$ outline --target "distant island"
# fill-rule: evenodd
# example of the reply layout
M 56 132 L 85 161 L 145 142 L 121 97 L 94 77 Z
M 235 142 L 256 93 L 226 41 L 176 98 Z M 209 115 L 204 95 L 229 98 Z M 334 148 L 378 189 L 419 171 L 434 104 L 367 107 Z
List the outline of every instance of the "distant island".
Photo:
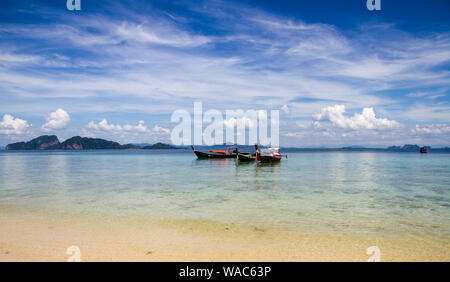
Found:
M 419 152 L 421 146 L 417 145 L 406 144 L 402 146 L 390 146 L 386 148 L 369 148 L 357 145 L 338 148 L 300 148 L 290 147 L 282 148 L 284 152 L 318 152 L 322 151 L 339 152 L 339 151 L 344 152 Z M 441 152 L 450 153 L 450 147 L 436 148 L 431 148 L 431 146 L 426 146 L 429 151 L 436 152 Z
M 145 143 L 137 144 L 126 144 L 122 145 L 118 142 L 110 141 L 104 139 L 75 136 L 61 143 L 56 135 L 44 135 L 31 140 L 27 142 L 19 142 L 7 145 L 6 147 L 0 147 L 1 150 L 88 150 L 101 150 L 105 149 L 109 150 L 124 149 L 162 150 L 185 149 L 184 147 L 179 147 L 159 142 L 154 144 Z M 357 145 L 338 148 L 318 148 L 284 147 L 280 148 L 284 152 L 351 152 L 353 151 L 360 152 L 364 151 L 369 152 L 419 152 L 421 146 L 417 145 L 406 144 L 402 146 L 392 146 L 385 148 L 369 148 Z M 220 145 L 206 146 L 196 146 L 197 149 L 204 150 L 216 150 L 233 145 L 227 144 Z M 254 145 L 239 145 L 239 150 L 243 152 L 250 152 L 254 151 Z M 427 146 L 429 151 L 450 153 L 450 147 L 438 148 L 433 148 Z
M 20 142 L 9 144 L 4 148 L 7 150 L 81 150 L 122 149 L 180 149 L 180 147 L 176 147 L 168 144 L 164 144 L 159 142 L 155 144 L 146 146 L 139 146 L 131 144 L 126 144 L 122 145 L 117 142 L 105 140 L 104 139 L 75 136 L 61 143 L 56 135 L 44 135 L 27 142 Z

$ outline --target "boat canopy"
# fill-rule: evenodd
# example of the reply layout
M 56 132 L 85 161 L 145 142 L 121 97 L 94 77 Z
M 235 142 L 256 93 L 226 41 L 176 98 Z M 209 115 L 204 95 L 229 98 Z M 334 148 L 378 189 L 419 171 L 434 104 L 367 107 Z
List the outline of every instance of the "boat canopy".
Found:
M 226 154 L 230 153 L 227 151 L 213 150 L 209 151 L 211 152 L 218 153 Z
M 260 152 L 261 156 L 274 156 L 279 155 L 279 148 L 269 148 L 267 149 L 261 149 Z

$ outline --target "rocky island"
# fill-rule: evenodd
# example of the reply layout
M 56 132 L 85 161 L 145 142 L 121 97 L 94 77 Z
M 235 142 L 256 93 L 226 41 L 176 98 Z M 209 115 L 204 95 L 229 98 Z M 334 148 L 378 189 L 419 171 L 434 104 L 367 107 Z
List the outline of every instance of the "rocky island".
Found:
M 34 139 L 28 142 L 19 142 L 7 145 L 5 149 L 8 150 L 41 150 L 50 149 L 54 147 L 56 147 L 60 145 L 59 139 L 54 135 L 45 135 Z
M 157 143 L 152 145 L 142 147 L 142 149 L 180 149 L 177 147 L 175 147 L 171 145 L 162 143 L 160 142 Z
M 122 145 L 118 142 L 110 141 L 98 138 L 92 138 L 76 136 L 68 139 L 61 143 L 56 135 L 44 135 L 27 142 L 19 142 L 7 145 L 5 149 L 8 150 L 86 150 L 117 149 L 179 149 L 179 148 L 168 144 L 158 143 L 148 146 L 143 147 L 130 144 L 126 144 Z

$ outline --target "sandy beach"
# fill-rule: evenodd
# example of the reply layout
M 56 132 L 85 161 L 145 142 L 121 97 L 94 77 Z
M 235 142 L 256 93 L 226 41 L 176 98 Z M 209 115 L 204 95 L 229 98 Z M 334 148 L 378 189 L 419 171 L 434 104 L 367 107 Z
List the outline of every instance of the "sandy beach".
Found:
M 53 214 L 46 212 L 7 211 L 0 215 L 0 261 L 67 261 L 71 256 L 66 253 L 68 247 L 77 246 L 80 250 L 80 259 L 85 262 L 94 261 L 367 261 L 366 249 L 375 244 L 381 249 L 381 261 L 449 261 L 448 248 L 438 249 L 413 241 L 396 242 L 380 238 L 366 238 L 280 234 L 273 230 L 260 228 L 256 226 L 236 226 L 212 222 L 167 220 L 163 221 L 136 218 L 83 215 Z
M 194 269 L 188 262 L 277 262 L 450 262 L 450 0 L 256 1 L 183 0 L 179 1 L 144 0 L 62 1 L 35 0 L 5 1 L 0 1 L 0 262 L 181 262 L 182 268 L 162 273 L 166 278 L 247 278 L 277 279 L 279 274 L 302 277 L 295 263 L 292 272 L 281 270 L 254 274 L 255 267 Z

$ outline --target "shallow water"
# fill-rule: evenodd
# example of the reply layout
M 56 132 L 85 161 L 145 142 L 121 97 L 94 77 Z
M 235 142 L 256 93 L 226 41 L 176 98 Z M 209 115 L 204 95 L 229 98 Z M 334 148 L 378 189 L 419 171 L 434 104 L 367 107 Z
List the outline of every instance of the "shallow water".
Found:
M 274 165 L 240 164 L 234 160 L 196 160 L 192 152 L 176 151 L 84 151 L 0 152 L 0 209 L 50 210 L 55 212 L 139 216 L 157 219 L 210 220 L 222 223 L 252 226 L 288 233 L 343 235 L 425 240 L 448 246 L 450 239 L 450 155 L 433 153 L 428 154 L 402 153 L 343 152 L 289 153 L 288 159 Z

